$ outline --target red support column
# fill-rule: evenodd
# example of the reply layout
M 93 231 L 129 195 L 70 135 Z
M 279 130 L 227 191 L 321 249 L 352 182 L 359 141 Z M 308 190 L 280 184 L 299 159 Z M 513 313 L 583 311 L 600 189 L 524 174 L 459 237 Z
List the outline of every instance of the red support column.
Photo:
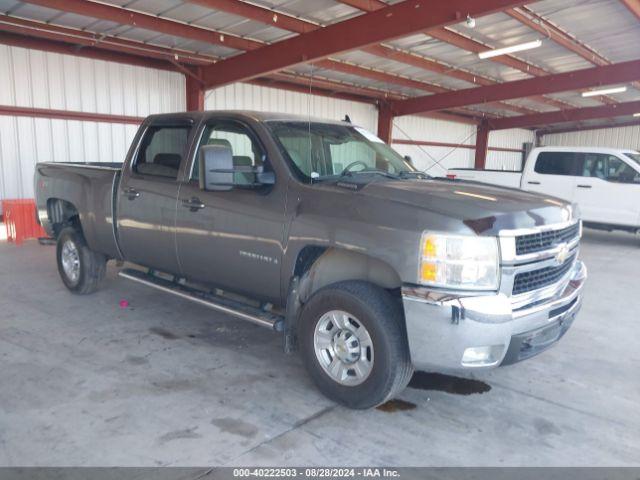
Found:
M 484 169 L 485 167 L 488 148 L 488 139 L 490 130 L 488 122 L 485 120 L 483 120 L 477 129 L 475 156 L 474 168 L 479 169 Z
M 393 115 L 392 111 L 389 106 L 385 102 L 379 106 L 378 117 L 378 137 L 388 144 L 391 144 L 392 139 L 393 121 Z
M 187 111 L 204 111 L 204 97 L 205 91 L 202 83 L 193 76 L 189 75 L 186 75 L 186 107 Z M 198 75 L 200 72 L 198 67 L 198 69 Z

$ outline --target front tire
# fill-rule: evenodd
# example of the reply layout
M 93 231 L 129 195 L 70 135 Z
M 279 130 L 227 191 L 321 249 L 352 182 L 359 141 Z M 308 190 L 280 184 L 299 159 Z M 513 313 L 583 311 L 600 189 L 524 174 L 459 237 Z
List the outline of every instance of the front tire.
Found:
M 56 249 L 58 270 L 61 278 L 66 287 L 74 294 L 88 294 L 96 291 L 106 272 L 106 257 L 89 249 L 81 232 L 72 227 L 65 227 L 58 236 Z
M 315 293 L 303 308 L 299 324 L 299 336 L 301 351 L 305 365 L 314 382 L 324 395 L 350 408 L 361 409 L 371 408 L 387 401 L 405 388 L 413 374 L 401 305 L 386 290 L 364 281 L 346 281 L 327 286 Z

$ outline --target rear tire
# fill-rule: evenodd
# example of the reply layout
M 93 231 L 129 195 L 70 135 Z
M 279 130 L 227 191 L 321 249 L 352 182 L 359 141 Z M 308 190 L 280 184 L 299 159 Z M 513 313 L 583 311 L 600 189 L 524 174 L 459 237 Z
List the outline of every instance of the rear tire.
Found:
M 329 398 L 350 408 L 365 409 L 382 404 L 403 390 L 413 374 L 401 305 L 386 290 L 364 281 L 344 281 L 324 287 L 313 295 L 303 308 L 299 324 L 299 338 L 302 356 L 307 370 L 320 391 Z
M 58 270 L 61 278 L 66 287 L 74 294 L 88 294 L 96 291 L 106 272 L 106 257 L 89 249 L 81 232 L 73 227 L 65 227 L 58 236 L 56 250 Z

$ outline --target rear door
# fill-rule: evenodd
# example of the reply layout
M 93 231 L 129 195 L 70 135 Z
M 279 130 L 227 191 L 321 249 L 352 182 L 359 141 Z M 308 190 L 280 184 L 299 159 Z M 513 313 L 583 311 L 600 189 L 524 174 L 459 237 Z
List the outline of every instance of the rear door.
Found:
M 178 173 L 187 153 L 192 134 L 193 126 L 191 121 L 185 120 L 168 123 L 164 120 L 149 124 L 144 132 L 128 166 L 123 173 L 123 177 L 118 190 L 117 206 L 118 231 L 121 248 L 126 259 L 139 264 L 174 274 L 179 274 L 175 240 L 175 222 L 178 191 Z
M 575 201 L 580 205 L 583 221 L 618 225 L 637 226 L 640 212 L 640 177 L 637 171 L 632 166 L 615 155 L 600 153 L 582 153 L 582 173 L 576 183 Z
M 576 152 L 552 151 L 541 151 L 535 159 L 535 163 L 527 170 L 523 177 L 523 183 L 522 187 L 524 190 L 536 192 L 561 198 L 568 201 L 573 201 L 575 190 L 575 186 L 580 164 L 580 159 Z

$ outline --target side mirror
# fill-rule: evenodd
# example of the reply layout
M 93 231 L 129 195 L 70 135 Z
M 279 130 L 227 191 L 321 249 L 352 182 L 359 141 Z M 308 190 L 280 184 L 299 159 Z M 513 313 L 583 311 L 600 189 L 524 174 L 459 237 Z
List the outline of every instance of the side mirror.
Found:
M 232 151 L 227 145 L 218 145 L 215 144 L 203 146 L 200 151 L 199 162 L 199 181 L 201 189 L 207 191 L 228 191 L 235 187 L 253 188 L 265 185 L 271 185 L 275 184 L 275 173 L 270 171 L 265 172 L 262 166 L 255 167 L 250 165 L 234 165 Z
M 262 171 L 263 172 L 256 172 L 256 180 L 258 184 L 263 185 L 274 185 L 275 183 L 275 173 L 271 171 L 266 172 Z
M 413 161 L 411 157 L 412 156 L 406 155 L 404 157 L 405 161 L 406 161 L 412 166 L 414 166 Z
M 232 190 L 234 183 L 232 149 L 224 145 L 207 145 L 200 148 L 199 160 L 199 182 L 201 190 L 210 191 L 223 191 Z

